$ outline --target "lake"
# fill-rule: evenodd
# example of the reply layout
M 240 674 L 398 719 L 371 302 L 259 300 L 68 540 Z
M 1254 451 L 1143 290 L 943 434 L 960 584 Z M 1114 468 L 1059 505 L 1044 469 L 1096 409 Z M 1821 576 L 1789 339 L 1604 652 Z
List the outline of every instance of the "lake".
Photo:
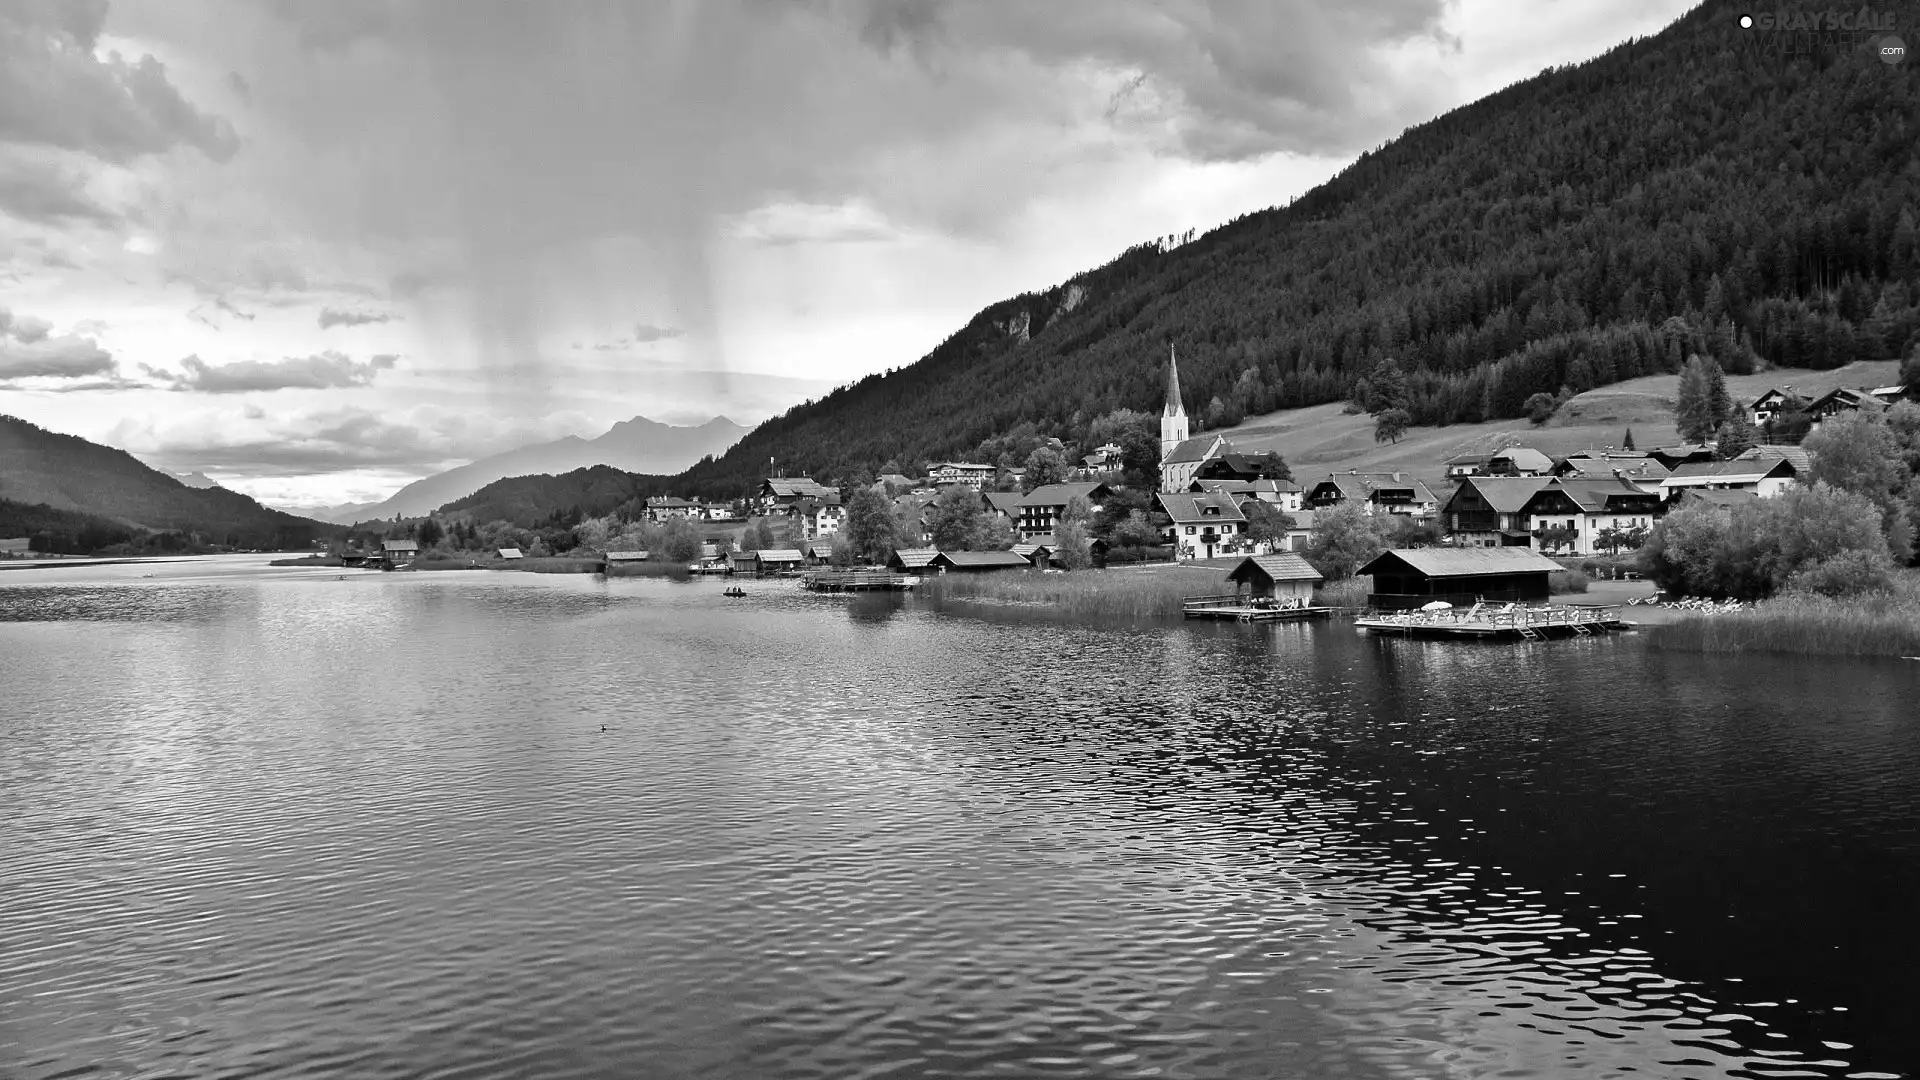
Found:
M 716 582 L 479 572 L 396 574 L 265 567 L 266 555 L 0 573 L 0 1075 L 12 1077 L 1558 1077 L 1898 1077 L 1917 1066 L 1908 1027 L 1920 1004 L 1920 663 L 1669 654 L 1639 635 L 1511 645 L 1365 638 L 1343 623 L 1091 626 L 936 612 L 915 598 L 810 596 L 790 582 L 753 582 L 733 601 Z

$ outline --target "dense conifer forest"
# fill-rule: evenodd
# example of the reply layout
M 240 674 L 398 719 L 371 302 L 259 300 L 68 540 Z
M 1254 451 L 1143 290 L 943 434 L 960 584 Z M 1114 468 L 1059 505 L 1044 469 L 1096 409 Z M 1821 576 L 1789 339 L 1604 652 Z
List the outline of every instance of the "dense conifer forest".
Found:
M 646 479 L 645 489 L 725 498 L 755 486 L 771 456 L 787 471 L 829 476 L 961 454 L 1026 421 L 1043 434 L 1075 439 L 1091 419 L 1119 408 L 1157 410 L 1168 343 L 1177 345 L 1189 405 L 1201 427 L 1235 423 L 1245 414 L 1342 400 L 1385 357 L 1404 368 L 1412 423 L 1428 425 L 1523 417 L 1527 399 L 1677 369 L 1696 351 L 1736 374 L 1763 365 L 1822 368 L 1904 355 L 1920 330 L 1920 237 L 1912 207 L 1920 190 L 1920 83 L 1910 65 L 1887 66 L 1866 52 L 1757 53 L 1733 3 L 1708 2 L 1652 38 L 1630 41 L 1587 63 L 1551 70 L 1406 132 L 1291 204 L 1242 217 L 1201 236 L 1146 243 L 1058 287 L 993 304 L 919 362 L 851 384 L 762 425 L 724 456 L 669 482 Z M 1913 25 L 1920 5 L 1899 4 L 1900 25 Z

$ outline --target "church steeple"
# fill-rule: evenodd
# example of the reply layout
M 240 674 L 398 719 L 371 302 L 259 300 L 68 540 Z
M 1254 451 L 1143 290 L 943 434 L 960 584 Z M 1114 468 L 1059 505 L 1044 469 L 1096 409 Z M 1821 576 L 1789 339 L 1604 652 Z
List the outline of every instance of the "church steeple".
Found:
M 1181 396 L 1174 345 L 1169 343 L 1169 363 L 1167 388 L 1165 406 L 1163 415 L 1168 417 L 1184 416 L 1185 411 Z
M 1190 438 L 1190 425 L 1181 397 L 1175 352 L 1170 342 L 1168 376 L 1165 405 L 1161 422 L 1161 460 L 1163 464 L 1178 445 Z

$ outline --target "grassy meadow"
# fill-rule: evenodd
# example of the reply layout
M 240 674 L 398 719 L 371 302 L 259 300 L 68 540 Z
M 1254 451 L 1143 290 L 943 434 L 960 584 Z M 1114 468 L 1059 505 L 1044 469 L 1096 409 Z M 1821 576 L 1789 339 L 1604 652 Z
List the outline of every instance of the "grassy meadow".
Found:
M 1292 468 L 1296 481 L 1304 484 L 1338 471 L 1407 471 L 1434 484 L 1444 477 L 1443 463 L 1451 457 L 1492 452 L 1510 445 L 1524 445 L 1557 457 L 1588 448 L 1619 444 L 1627 428 L 1633 429 L 1636 446 L 1643 449 L 1680 442 L 1673 416 L 1679 375 L 1644 376 L 1574 396 L 1546 425 L 1535 427 L 1523 419 L 1411 429 L 1397 443 L 1375 443 L 1372 419 L 1363 414 L 1345 415 L 1343 404 L 1334 403 L 1249 417 L 1238 426 L 1220 431 L 1241 448 L 1253 452 L 1278 451 Z M 1857 363 L 1829 371 L 1781 369 L 1727 379 L 1729 394 L 1746 403 L 1770 388 L 1790 384 L 1802 392 L 1817 393 L 1838 386 L 1877 386 L 1899 381 L 1897 361 Z

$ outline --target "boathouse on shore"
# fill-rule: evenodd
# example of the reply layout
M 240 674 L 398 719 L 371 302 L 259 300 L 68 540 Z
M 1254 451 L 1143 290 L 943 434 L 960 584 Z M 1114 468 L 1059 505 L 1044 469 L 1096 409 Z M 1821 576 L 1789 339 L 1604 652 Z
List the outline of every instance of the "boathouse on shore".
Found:
M 757 571 L 761 575 L 800 570 L 805 566 L 805 557 L 799 549 L 764 549 L 758 552 Z
M 924 575 L 930 572 L 938 573 L 941 567 L 935 563 L 941 553 L 935 548 L 901 548 L 894 551 L 887 561 L 888 567 L 900 572 L 917 575 Z
M 408 562 L 417 557 L 419 550 L 417 542 L 410 539 L 389 539 L 382 542 L 381 560 L 383 565 L 390 568 Z
M 1311 604 L 1314 588 L 1324 577 L 1299 554 L 1288 552 L 1250 556 L 1244 559 L 1227 574 L 1227 580 L 1234 584 L 1236 593 L 1245 590 L 1251 598 L 1277 600 L 1286 605 L 1298 600 L 1298 607 Z
M 1012 551 L 956 551 L 939 553 L 933 563 L 946 571 L 961 572 L 979 572 L 1012 569 L 1031 569 L 1033 565 L 1029 558 Z
M 1436 601 L 1468 606 L 1478 600 L 1493 602 L 1546 602 L 1550 595 L 1550 575 L 1564 568 L 1527 547 L 1480 547 L 1387 550 L 1359 569 L 1356 574 L 1372 576 L 1374 588 L 1368 599 L 1371 607 L 1387 609 L 1417 608 Z

